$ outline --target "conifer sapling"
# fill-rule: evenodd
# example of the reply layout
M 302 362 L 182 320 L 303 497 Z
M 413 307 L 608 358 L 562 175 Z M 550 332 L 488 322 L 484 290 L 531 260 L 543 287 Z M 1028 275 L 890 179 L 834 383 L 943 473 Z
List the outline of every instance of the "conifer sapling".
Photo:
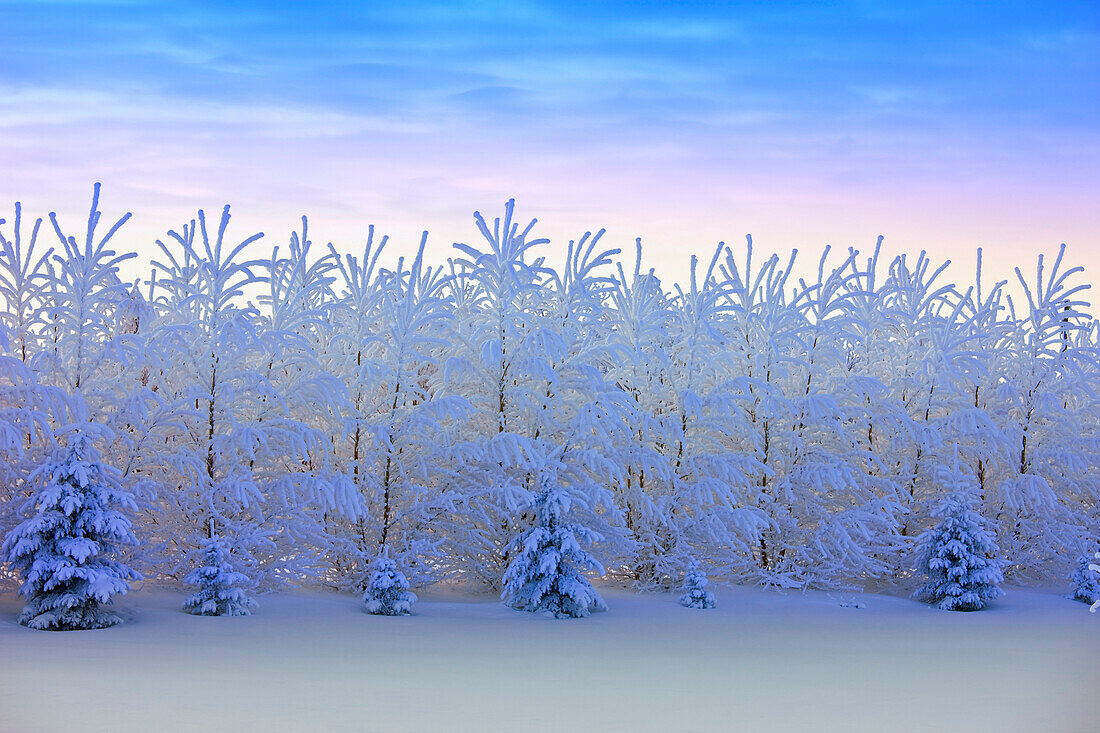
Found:
M 230 557 L 230 550 L 225 540 L 215 533 L 210 538 L 204 546 L 204 563 L 192 570 L 185 578 L 185 583 L 198 587 L 195 593 L 186 598 L 183 604 L 183 610 L 193 615 L 212 616 L 246 616 L 259 605 L 246 592 L 242 585 L 248 582 L 247 576 L 234 570 Z
M 137 544 L 129 519 L 119 510 L 136 508 L 132 496 L 120 486 L 116 469 L 102 463 L 91 439 L 98 425 L 88 424 L 74 428 L 66 449 L 59 449 L 51 460 L 33 472 L 29 481 L 40 486 L 28 502 L 35 514 L 14 528 L 2 544 L 2 556 L 23 576 L 20 592 L 27 600 L 18 622 L 33 629 L 57 631 L 105 628 L 119 623 L 122 618 L 104 608 L 115 595 L 127 593 L 130 581 L 142 576 L 112 557 L 120 546 Z
M 1100 599 L 1100 576 L 1091 564 L 1092 558 L 1087 553 L 1078 558 L 1078 564 L 1069 577 L 1072 589 L 1070 599 L 1092 604 Z
M 974 480 L 961 470 L 956 452 L 952 466 L 939 465 L 936 472 L 939 485 L 949 492 L 947 497 L 932 514 L 941 518 L 940 523 L 921 537 L 918 567 L 927 577 L 927 582 L 914 595 L 924 601 L 935 605 L 944 610 L 970 611 L 983 609 L 985 603 L 1003 595 L 998 585 L 1003 581 L 1002 561 L 997 558 L 999 549 L 984 517 L 975 510 Z
M 685 574 L 681 595 L 679 601 L 682 606 L 695 609 L 714 609 L 717 605 L 715 596 L 707 587 L 709 582 L 705 574 L 699 570 L 698 563 L 692 558 Z
M 1095 613 L 1100 606 L 1100 598 L 1096 599 L 1090 608 L 1090 612 Z M 1088 568 L 1095 573 L 1100 575 L 1100 564 L 1090 564 Z M 1095 556 L 1096 560 L 1100 562 L 1100 551 Z
M 372 569 L 363 598 L 367 612 L 376 615 L 394 616 L 411 614 L 412 605 L 417 599 L 416 595 L 409 591 L 410 584 L 405 575 L 397 569 L 395 561 L 388 557 L 385 547 L 382 554 L 372 562 Z
M 583 570 L 591 568 L 602 574 L 603 566 L 581 546 L 581 542 L 590 543 L 600 540 L 599 534 L 579 524 L 564 521 L 574 500 L 554 480 L 535 496 L 534 506 L 537 513 L 537 524 L 517 537 L 510 547 L 513 557 L 505 571 L 502 598 L 506 604 L 517 610 L 552 613 L 556 618 L 581 618 L 593 612 L 607 610 L 606 604 L 583 574 Z

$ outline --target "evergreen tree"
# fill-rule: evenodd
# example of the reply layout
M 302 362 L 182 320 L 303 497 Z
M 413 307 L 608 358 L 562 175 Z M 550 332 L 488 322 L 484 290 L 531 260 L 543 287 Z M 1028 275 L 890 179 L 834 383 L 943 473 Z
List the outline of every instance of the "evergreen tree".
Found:
M 532 612 L 550 612 L 557 618 L 579 618 L 588 616 L 591 612 L 607 610 L 606 604 L 582 573 L 585 568 L 592 568 L 603 574 L 603 567 L 580 544 L 598 541 L 600 536 L 582 525 L 565 521 L 574 499 L 554 480 L 544 481 L 544 488 L 535 496 L 534 505 L 538 523 L 517 537 L 511 545 L 512 558 L 504 575 L 502 597 L 506 604 L 517 610 Z
M 234 570 L 230 558 L 230 548 L 223 538 L 215 534 L 207 541 L 204 550 L 204 562 L 185 577 L 185 583 L 198 586 L 198 590 L 184 601 L 182 609 L 193 615 L 214 616 L 246 616 L 258 605 L 240 585 L 249 581 L 245 575 Z
M 1078 558 L 1078 565 L 1069 577 L 1072 588 L 1071 599 L 1091 604 L 1100 599 L 1100 579 L 1090 565 L 1092 558 L 1086 554 Z
M 916 592 L 915 596 L 944 610 L 972 611 L 982 609 L 985 603 L 1003 595 L 997 584 L 1003 581 L 1002 561 L 996 557 L 999 551 L 994 534 L 983 517 L 973 508 L 976 500 L 973 494 L 974 480 L 960 469 L 957 452 L 951 466 L 938 465 L 936 472 L 937 481 L 949 494 L 934 512 L 934 516 L 942 518 L 939 524 L 921 537 L 918 567 L 927 577 L 927 583 Z
M 1100 564 L 1094 564 L 1089 564 L 1089 569 L 1095 574 L 1100 574 Z M 1090 612 L 1095 613 L 1100 606 L 1100 598 L 1096 599 L 1090 608 Z M 1100 551 L 1095 556 L 1096 560 L 1100 561 Z
M 34 515 L 17 526 L 4 541 L 1 553 L 23 577 L 20 593 L 28 600 L 18 622 L 33 629 L 57 631 L 102 628 L 118 624 L 122 619 L 104 608 L 114 595 L 127 593 L 130 581 L 141 576 L 112 557 L 122 545 L 136 544 L 130 521 L 120 510 L 136 508 L 132 497 L 121 488 L 116 471 L 103 463 L 92 443 L 93 423 L 74 429 L 66 450 L 56 452 L 54 459 L 37 469 L 31 476 L 31 482 L 40 486 L 27 504 L 35 509 Z
M 371 614 L 391 616 L 406 615 L 411 613 L 412 605 L 417 599 L 416 595 L 408 590 L 410 585 L 405 575 L 397 569 L 395 561 L 388 557 L 384 549 L 383 554 L 375 559 L 372 565 L 372 571 L 363 598 L 367 612 Z
M 699 570 L 698 563 L 692 559 L 685 574 L 684 581 L 681 589 L 682 593 L 679 600 L 681 605 L 689 608 L 700 609 L 713 609 L 717 605 L 715 596 L 707 587 L 709 582 L 705 574 Z

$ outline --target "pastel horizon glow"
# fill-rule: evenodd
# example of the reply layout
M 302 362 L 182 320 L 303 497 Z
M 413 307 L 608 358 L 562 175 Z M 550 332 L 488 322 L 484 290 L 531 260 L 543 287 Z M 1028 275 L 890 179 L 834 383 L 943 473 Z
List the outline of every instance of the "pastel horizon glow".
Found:
M 283 243 L 303 213 L 309 215 L 314 242 L 360 248 L 369 223 L 393 237 L 395 249 L 408 253 L 427 228 L 432 257 L 443 258 L 453 242 L 477 237 L 470 214 L 499 215 L 504 201 L 514 196 L 520 217 L 539 217 L 538 231 L 561 245 L 587 231 L 607 227 L 606 244 L 627 249 L 642 236 L 648 264 L 682 278 L 690 252 L 706 256 L 720 239 L 739 246 L 747 232 L 768 252 L 800 248 L 813 260 L 825 245 L 868 250 L 882 233 L 891 252 L 928 252 L 970 269 L 977 246 L 1000 277 L 1067 242 L 1069 261 L 1100 272 L 1100 5 L 1089 3 L 847 3 L 498 2 L 372 4 L 342 3 L 158 2 L 0 2 L 0 170 L 0 215 L 10 220 L 14 200 L 32 217 L 55 211 L 72 230 L 83 225 L 93 181 L 102 181 L 105 216 L 134 211 L 116 245 L 141 251 L 203 209 L 233 204 L 235 237 L 263 229 L 268 243 Z

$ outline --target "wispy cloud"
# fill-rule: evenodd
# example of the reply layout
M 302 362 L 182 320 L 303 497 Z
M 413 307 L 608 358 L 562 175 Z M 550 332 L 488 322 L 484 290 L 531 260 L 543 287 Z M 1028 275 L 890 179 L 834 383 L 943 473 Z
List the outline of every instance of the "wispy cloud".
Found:
M 1096 248 L 1100 218 L 1092 211 L 1100 190 L 1100 10 L 1090 4 L 1013 2 L 952 7 L 926 3 L 760 3 L 566 2 L 348 3 L 0 2 L 0 165 L 0 200 L 58 201 L 88 187 L 93 177 L 149 206 L 175 192 L 171 206 L 215 205 L 226 199 L 272 212 L 308 208 L 343 221 L 381 219 L 458 229 L 457 217 L 513 194 L 560 219 L 630 223 L 629 233 L 710 237 L 716 228 L 768 228 L 781 243 L 906 228 L 913 242 L 943 231 L 952 218 L 976 239 L 1018 241 L 1075 237 Z

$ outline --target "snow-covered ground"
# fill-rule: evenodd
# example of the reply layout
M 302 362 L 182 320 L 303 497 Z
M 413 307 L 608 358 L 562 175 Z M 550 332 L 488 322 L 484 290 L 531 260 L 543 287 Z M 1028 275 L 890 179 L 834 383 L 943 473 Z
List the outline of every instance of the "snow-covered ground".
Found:
M 245 618 L 192 617 L 179 611 L 181 596 L 158 591 L 135 592 L 119 601 L 128 623 L 108 630 L 54 633 L 27 630 L 14 622 L 22 601 L 9 593 L 0 598 L 0 730 L 16 732 L 245 731 L 1024 731 L 1039 733 L 1100 731 L 1100 615 L 1052 593 L 1009 588 L 1006 596 L 982 613 L 950 613 L 892 596 L 770 592 L 747 588 L 718 588 L 718 610 L 700 611 L 681 608 L 673 596 L 604 591 L 611 611 L 581 620 L 557 620 L 516 612 L 489 598 L 424 592 L 413 617 L 369 617 L 354 597 L 313 593 L 265 596 L 256 615 Z M 865 608 L 842 607 L 839 602 L 855 598 Z

